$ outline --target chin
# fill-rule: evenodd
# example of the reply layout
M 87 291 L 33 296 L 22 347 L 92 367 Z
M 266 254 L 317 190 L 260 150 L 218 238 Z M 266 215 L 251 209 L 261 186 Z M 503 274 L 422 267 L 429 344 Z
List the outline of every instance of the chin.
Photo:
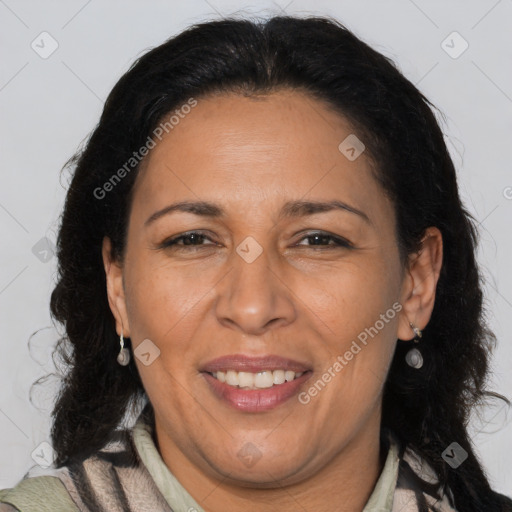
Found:
M 271 453 L 258 455 L 255 451 L 252 461 L 245 453 L 253 449 L 246 446 L 242 450 L 242 460 L 237 453 L 234 458 L 227 459 L 224 457 L 222 461 L 209 461 L 210 466 L 223 476 L 224 481 L 238 486 L 265 489 L 280 488 L 284 485 L 289 485 L 297 483 L 307 478 L 309 474 L 305 467 L 306 463 L 304 455 L 298 453 L 292 458 L 288 457 L 279 459 L 271 456 Z

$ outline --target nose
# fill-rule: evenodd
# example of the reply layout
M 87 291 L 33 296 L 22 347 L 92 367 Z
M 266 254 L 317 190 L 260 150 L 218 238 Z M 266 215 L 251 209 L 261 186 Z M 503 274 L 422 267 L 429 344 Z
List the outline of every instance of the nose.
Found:
M 221 282 L 217 288 L 218 295 L 215 306 L 217 318 L 222 325 L 239 331 L 243 334 L 262 336 L 267 330 L 292 323 L 296 315 L 292 289 L 283 272 L 280 272 L 276 262 L 271 262 L 265 249 L 257 259 L 249 263 L 237 254 L 233 254 L 233 268 Z

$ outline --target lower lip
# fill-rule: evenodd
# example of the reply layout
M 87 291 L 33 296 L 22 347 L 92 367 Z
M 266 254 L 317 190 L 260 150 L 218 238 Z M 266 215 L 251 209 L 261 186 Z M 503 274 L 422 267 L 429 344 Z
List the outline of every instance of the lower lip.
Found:
M 261 412 L 271 410 L 282 404 L 298 393 L 300 387 L 310 376 L 311 372 L 308 371 L 299 377 L 293 380 L 279 385 L 275 385 L 269 388 L 245 390 L 221 382 L 208 373 L 203 373 L 206 380 L 215 394 L 221 399 L 236 409 L 245 412 Z

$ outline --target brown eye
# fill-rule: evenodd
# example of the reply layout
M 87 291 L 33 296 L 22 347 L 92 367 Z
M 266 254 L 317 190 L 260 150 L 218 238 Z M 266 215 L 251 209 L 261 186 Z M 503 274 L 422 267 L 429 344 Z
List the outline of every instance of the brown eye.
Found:
M 202 242 L 205 240 L 210 240 L 207 236 L 200 232 L 195 231 L 193 232 L 189 232 L 170 239 L 164 242 L 161 246 L 164 248 L 173 246 L 182 249 L 186 246 L 191 247 L 199 247 L 205 245 L 211 245 L 213 244 L 203 244 Z M 213 245 L 217 245 L 214 243 Z
M 318 247 L 327 246 L 327 248 L 332 248 L 343 247 L 348 248 L 352 247 L 352 244 L 346 240 L 342 238 L 334 236 L 324 232 L 314 232 L 316 233 L 311 233 L 301 239 L 301 241 L 306 240 L 310 241 L 309 246 L 312 247 Z M 335 243 L 328 243 L 332 241 Z M 301 243 L 296 245 L 302 245 Z

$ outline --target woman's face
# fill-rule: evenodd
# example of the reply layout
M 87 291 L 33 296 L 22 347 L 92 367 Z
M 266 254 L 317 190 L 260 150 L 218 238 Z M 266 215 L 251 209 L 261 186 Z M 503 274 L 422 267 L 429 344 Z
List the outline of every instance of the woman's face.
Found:
M 285 90 L 253 99 L 229 94 L 202 100 L 151 150 L 137 179 L 129 222 L 126 257 L 122 271 L 123 289 L 111 303 L 117 319 L 122 318 L 125 336 L 130 336 L 143 385 L 155 409 L 159 449 L 173 471 L 176 461 L 186 461 L 205 475 L 263 486 L 269 481 L 296 482 L 314 474 L 343 454 L 360 449 L 379 434 L 381 394 L 398 336 L 413 338 L 401 304 L 410 294 L 412 286 L 399 262 L 393 205 L 372 176 L 366 153 L 359 154 L 350 125 L 325 105 L 297 91 Z M 198 203 L 195 209 L 169 208 L 184 203 Z M 335 202 L 342 206 L 332 208 L 309 205 Z

